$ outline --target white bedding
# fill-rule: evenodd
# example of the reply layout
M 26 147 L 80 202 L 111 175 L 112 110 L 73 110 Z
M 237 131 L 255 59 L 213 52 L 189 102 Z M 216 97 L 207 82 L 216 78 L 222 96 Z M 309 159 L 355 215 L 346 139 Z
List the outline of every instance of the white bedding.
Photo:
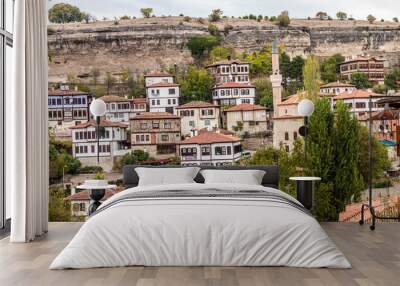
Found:
M 207 184 L 193 184 L 138 187 L 129 189 L 115 195 L 103 203 L 100 208 L 105 208 L 87 221 L 68 245 L 51 264 L 50 269 L 108 267 L 135 265 L 156 266 L 280 266 L 350 268 L 350 264 L 313 217 L 290 205 L 260 199 L 232 198 L 156 198 L 134 201 L 122 201 L 114 205 L 115 201 L 133 192 L 173 190 L 202 190 L 211 188 L 233 190 L 264 190 L 282 195 L 294 201 L 292 197 L 278 190 L 255 185 Z

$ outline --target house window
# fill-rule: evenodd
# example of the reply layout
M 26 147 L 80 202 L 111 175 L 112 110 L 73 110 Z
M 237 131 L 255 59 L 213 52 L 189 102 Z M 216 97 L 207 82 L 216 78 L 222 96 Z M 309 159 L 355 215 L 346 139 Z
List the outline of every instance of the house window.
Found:
M 159 122 L 153 122 L 153 129 L 159 129 Z
M 242 150 L 241 145 L 235 145 L 234 148 L 234 154 L 240 153 Z
M 297 140 L 298 135 L 296 131 L 294 133 L 293 131 L 293 136 L 294 140 Z
M 175 89 L 169 89 L 168 91 L 170 95 L 173 94 L 175 94 Z
M 157 105 L 160 105 L 160 100 L 157 100 Z
M 288 141 L 289 139 L 289 133 L 287 132 L 285 132 L 285 140 Z
M 140 123 L 140 128 L 143 129 L 147 129 L 147 123 Z
M 164 124 L 164 128 L 167 129 L 171 129 L 171 123 L 169 122 L 165 122 Z
M 215 155 L 226 155 L 226 147 L 224 146 L 219 146 L 215 147 Z
M 171 103 L 171 99 L 168 99 L 168 105 L 172 104 Z
M 232 154 L 232 150 L 231 146 L 227 146 L 227 154 L 230 155 Z
M 195 121 L 189 121 L 189 126 L 191 127 L 195 127 Z
M 356 102 L 355 107 L 358 108 L 366 108 L 366 103 L 364 102 Z
M 209 121 L 208 119 L 204 121 L 204 125 L 207 126 L 209 126 L 211 124 L 210 119 Z
M 169 136 L 167 134 L 163 134 L 161 137 L 161 139 L 164 143 L 165 142 L 169 140 Z

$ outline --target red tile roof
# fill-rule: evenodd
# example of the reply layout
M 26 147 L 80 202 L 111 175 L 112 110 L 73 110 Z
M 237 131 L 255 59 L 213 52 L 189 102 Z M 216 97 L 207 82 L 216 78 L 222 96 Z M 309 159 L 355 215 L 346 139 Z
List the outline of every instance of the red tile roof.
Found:
M 209 67 L 217 66 L 222 65 L 230 65 L 235 63 L 238 64 L 250 64 L 250 62 L 246 62 L 239 60 L 221 60 L 223 61 L 219 61 L 206 66 L 206 68 Z
M 179 86 L 179 84 L 166 82 L 156 82 L 158 83 L 151 84 L 146 86 L 146 88 L 165 87 L 175 87 Z
M 130 102 L 131 100 L 120 96 L 112 95 L 106 95 L 99 98 L 103 100 L 103 101 L 107 103 L 112 102 Z
M 352 62 L 363 61 L 377 61 L 381 62 L 385 61 L 385 59 L 373 57 L 363 56 L 357 56 L 357 57 L 349 59 L 348 59 L 344 62 L 340 64 L 340 65 Z
M 215 107 L 219 107 L 219 106 L 208 102 L 200 101 L 194 101 L 181 105 L 175 108 L 177 109 L 194 108 L 200 108 Z
M 70 90 L 52 89 L 48 89 L 48 95 L 51 96 L 73 96 L 84 95 L 91 94 L 88 92 L 78 91 L 74 90 Z
M 284 101 L 278 104 L 278 106 L 293 105 L 297 105 L 304 96 L 305 96 L 305 92 L 301 92 L 303 93 L 298 93 L 290 96 L 286 98 L 285 99 Z
M 119 122 L 114 122 L 103 120 L 102 121 L 101 119 L 100 126 L 105 127 L 114 127 L 127 128 L 128 126 L 129 125 Z M 73 126 L 69 127 L 71 129 L 78 129 L 90 127 L 96 127 L 97 125 L 96 121 L 92 120 L 90 120 L 90 121 Z
M 228 108 L 230 109 L 224 110 L 227 112 L 244 111 L 249 111 L 262 110 L 266 110 L 266 108 L 260 105 L 254 105 L 246 103 L 243 103 L 238 105 Z
M 178 143 L 182 145 L 187 144 L 206 144 L 217 143 L 234 142 L 238 142 L 242 140 L 238 137 L 230 135 L 223 134 L 215 132 L 205 131 L 196 136 L 192 137 L 189 138 Z
M 133 98 L 132 100 L 134 104 L 147 103 L 147 99 L 145 98 Z
M 149 119 L 179 119 L 181 118 L 177 115 L 174 115 L 170 113 L 164 112 L 143 112 L 136 116 L 137 117 L 132 118 L 132 120 Z
M 145 77 L 172 77 L 174 76 L 170 74 L 165 72 L 151 72 L 153 73 L 146 74 Z
M 375 93 L 371 91 L 356 89 L 351 92 L 343 92 L 332 98 L 335 100 L 347 99 L 360 98 L 369 98 L 370 94 L 373 97 L 385 97 L 385 95 Z
M 73 201 L 90 200 L 90 198 L 88 190 L 85 190 L 78 192 L 65 198 L 65 200 Z M 118 188 L 118 187 L 115 189 L 106 189 L 105 195 L 104 196 L 101 201 L 104 201 L 112 196 L 117 193 L 123 190 L 123 188 Z
M 338 81 L 336 82 L 332 82 L 321 86 L 320 88 L 324 88 L 337 87 L 355 87 L 355 85 L 350 84 L 346 83 L 342 83 Z
M 299 115 L 280 115 L 282 116 L 274 117 L 273 120 L 279 120 L 292 119 L 290 120 L 295 119 L 301 119 L 305 118 Z
M 230 82 L 226 82 L 218 85 L 214 87 L 214 89 L 225 88 L 255 88 L 255 86 L 251 84 L 247 83 Z
M 213 126 L 212 131 L 209 131 L 208 128 L 203 128 L 199 130 L 198 129 L 199 134 L 201 134 L 205 132 L 212 132 L 218 133 L 219 132 L 220 134 L 229 135 L 235 135 L 235 133 L 228 130 L 215 127 L 214 128 Z

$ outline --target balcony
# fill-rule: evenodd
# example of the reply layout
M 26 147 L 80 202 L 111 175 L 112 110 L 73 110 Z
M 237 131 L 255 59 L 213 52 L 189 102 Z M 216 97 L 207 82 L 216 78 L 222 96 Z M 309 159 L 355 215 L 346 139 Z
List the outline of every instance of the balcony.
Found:
M 378 285 L 392 286 L 398 285 L 398 273 L 400 273 L 400 236 L 399 225 L 395 223 L 378 224 L 376 232 L 371 232 L 368 227 L 352 223 L 322 223 L 323 228 L 351 262 L 353 268 L 348 270 L 338 269 L 313 269 L 278 267 L 144 267 L 103 268 L 80 270 L 48 270 L 50 263 L 67 244 L 81 227 L 82 223 L 50 223 L 48 234 L 28 244 L 9 244 L 7 238 L 0 241 L 0 285 L 147 285 L 243 285 L 247 286 L 258 285 Z

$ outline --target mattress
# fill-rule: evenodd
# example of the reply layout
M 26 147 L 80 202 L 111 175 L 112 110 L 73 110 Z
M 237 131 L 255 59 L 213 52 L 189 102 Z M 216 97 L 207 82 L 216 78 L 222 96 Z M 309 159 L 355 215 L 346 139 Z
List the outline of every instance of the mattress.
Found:
M 189 184 L 135 187 L 121 192 L 106 200 L 81 228 L 72 240 L 50 265 L 50 269 L 113 267 L 141 265 L 146 266 L 272 266 L 350 268 L 350 264 L 319 224 L 297 200 L 279 190 L 255 185 L 225 184 L 194 184 Z

